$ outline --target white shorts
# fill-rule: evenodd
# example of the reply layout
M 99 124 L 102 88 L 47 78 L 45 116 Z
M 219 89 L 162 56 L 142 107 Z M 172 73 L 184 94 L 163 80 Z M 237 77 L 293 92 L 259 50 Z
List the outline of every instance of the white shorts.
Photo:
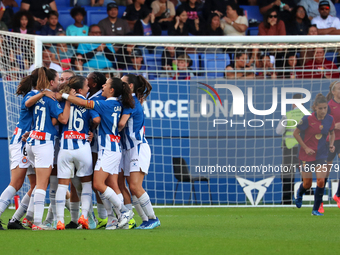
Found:
M 33 167 L 38 168 L 48 168 L 53 165 L 54 151 L 54 146 L 52 141 L 46 141 L 46 143 L 45 144 L 35 145 L 33 146 L 26 144 L 27 154 L 28 154 L 28 158 Z
M 27 170 L 26 174 L 27 176 L 31 175 L 35 175 L 36 174 L 34 168 L 30 165 Z
M 99 171 L 101 167 L 103 171 L 108 173 L 112 175 L 114 174 L 118 174 L 119 172 L 119 167 L 121 159 L 121 152 L 110 151 L 102 149 L 98 152 L 98 157 L 95 168 L 95 171 Z
M 141 143 L 131 149 L 126 151 L 126 153 L 124 163 L 124 176 L 130 176 L 130 172 L 138 172 L 141 170 L 143 173 L 148 174 L 148 170 L 150 165 L 151 155 L 151 151 L 149 145 L 146 143 Z
M 10 165 L 10 169 L 12 170 L 19 166 L 19 168 L 27 168 L 31 165 L 29 161 L 27 156 L 26 145 L 23 145 L 22 142 L 20 142 L 16 144 L 11 144 L 9 145 Z
M 76 176 L 80 177 L 91 176 L 93 173 L 91 149 L 89 143 L 87 143 L 78 149 L 74 150 L 67 150 L 61 149 L 59 152 L 57 165 L 58 169 L 57 177 L 63 179 L 70 179 L 74 177 L 75 169 L 76 171 Z
M 54 147 L 54 165 L 57 165 L 58 159 L 58 154 L 60 150 L 60 142 L 59 137 L 57 137 L 55 138 Z
M 124 169 L 126 154 L 126 150 L 122 150 L 121 154 L 121 156 L 122 154 L 121 159 L 119 167 L 119 173 L 123 171 L 124 173 Z

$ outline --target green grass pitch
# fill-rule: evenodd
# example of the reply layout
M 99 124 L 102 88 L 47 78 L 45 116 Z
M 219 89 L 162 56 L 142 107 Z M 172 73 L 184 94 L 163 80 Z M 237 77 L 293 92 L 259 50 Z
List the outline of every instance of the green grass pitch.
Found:
M 0 232 L 0 254 L 94 254 L 204 254 L 210 255 L 221 254 L 304 254 L 332 254 L 338 251 L 338 235 L 340 210 L 334 207 L 325 209 L 325 216 L 321 217 L 311 216 L 311 208 L 217 208 L 192 208 L 154 209 L 161 222 L 161 226 L 153 230 L 116 230 L 112 231 L 98 230 L 33 231 L 29 230 L 6 230 Z M 12 215 L 14 210 L 6 210 L 2 217 L 5 223 Z M 141 223 L 139 217 L 135 216 L 137 223 Z M 69 221 L 68 211 L 66 221 Z

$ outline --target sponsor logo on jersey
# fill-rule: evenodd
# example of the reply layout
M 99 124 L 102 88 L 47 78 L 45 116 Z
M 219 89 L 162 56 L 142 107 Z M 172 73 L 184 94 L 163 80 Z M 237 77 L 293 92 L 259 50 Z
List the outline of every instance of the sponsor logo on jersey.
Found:
M 14 131 L 13 135 L 17 135 L 19 128 L 17 126 Z
M 322 138 L 322 134 L 316 134 L 315 137 L 318 141 L 319 140 Z
M 319 128 L 321 131 L 323 129 L 323 125 L 320 125 Z
M 115 142 L 119 143 L 120 141 L 120 136 L 112 135 L 108 135 L 110 136 L 110 140 L 111 142 Z
M 86 139 L 85 133 L 80 133 L 76 131 L 65 131 L 64 134 L 64 139 Z
M 45 140 L 46 134 L 45 132 L 33 131 L 32 131 L 30 135 L 30 139 L 31 138 L 38 140 Z

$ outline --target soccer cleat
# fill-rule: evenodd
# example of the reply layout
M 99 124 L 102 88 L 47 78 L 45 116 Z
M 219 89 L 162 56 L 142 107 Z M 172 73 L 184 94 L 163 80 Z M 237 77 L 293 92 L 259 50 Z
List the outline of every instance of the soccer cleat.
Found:
M 132 219 L 134 215 L 133 211 L 129 210 L 126 211 L 121 213 L 121 214 L 118 220 L 118 227 L 120 228 L 124 226 L 126 224 Z
M 325 215 L 321 213 L 316 210 L 313 210 L 312 212 L 312 216 L 323 216 Z
M 22 224 L 19 220 L 11 221 L 10 219 L 7 225 L 7 229 L 22 229 L 27 230 Z
M 0 221 L 0 230 L 5 230 L 2 225 L 3 224 L 1 220 Z
M 65 227 L 65 229 L 77 229 L 79 225 L 76 223 L 72 221 L 70 221 Z
M 82 228 L 85 229 L 89 229 L 89 220 L 84 218 L 83 214 L 79 219 L 78 222 L 78 224 L 82 225 Z
M 56 229 L 59 230 L 65 230 L 65 224 L 60 221 L 58 221 Z
M 336 194 L 333 196 L 333 200 L 337 202 L 337 205 L 340 209 L 340 196 L 339 198 Z
M 89 225 L 89 229 L 96 229 L 97 225 L 96 219 L 90 212 L 88 216 Z
M 43 224 L 39 225 L 34 225 L 33 223 L 32 228 L 32 230 L 36 231 L 37 230 L 55 230 L 54 228 Z
M 118 229 L 118 220 L 116 218 L 112 218 L 112 221 L 110 220 L 111 221 L 106 224 L 106 228 L 104 229 L 109 230 L 113 230 Z
M 324 213 L 324 210 L 323 203 L 321 203 L 319 208 L 318 211 L 320 213 Z
M 128 226 L 129 224 L 129 229 L 132 229 L 136 227 L 137 226 L 136 223 L 135 219 L 133 218 L 129 221 Z
M 27 227 L 32 228 L 33 224 L 34 223 L 30 221 L 26 218 L 24 218 L 22 224 L 23 222 L 23 225 Z
M 98 221 L 97 227 L 96 228 L 98 229 L 106 227 L 106 226 L 108 222 L 108 218 L 102 219 L 98 217 L 97 219 Z
M 156 216 L 156 219 L 149 219 L 148 224 L 142 229 L 153 229 L 159 227 L 161 225 L 160 221 Z
M 144 229 L 144 227 L 148 225 L 148 221 L 143 221 L 139 226 L 134 229 Z
M 302 196 L 299 195 L 300 191 L 300 187 L 297 192 L 297 196 L 295 202 L 297 208 L 301 208 L 302 204 Z

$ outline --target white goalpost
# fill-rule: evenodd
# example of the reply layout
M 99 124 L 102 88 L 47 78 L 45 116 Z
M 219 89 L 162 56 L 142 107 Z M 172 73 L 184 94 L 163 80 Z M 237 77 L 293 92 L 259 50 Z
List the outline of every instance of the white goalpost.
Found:
M 284 99 L 291 99 L 297 92 L 306 97 L 309 91 L 311 99 L 303 105 L 309 111 L 318 92 L 327 95 L 331 81 L 339 80 L 338 55 L 340 48 L 340 36 L 224 36 L 154 37 L 126 36 L 118 37 L 38 36 L 24 35 L 0 31 L 1 72 L 6 104 L 7 136 L 11 138 L 19 117 L 21 98 L 16 96 L 15 92 L 21 78 L 28 74 L 31 66 L 39 67 L 52 62 L 66 69 L 73 69 L 77 74 L 86 75 L 93 71 L 102 72 L 108 76 L 121 76 L 128 73 L 141 74 L 149 80 L 153 89 L 147 101 L 143 104 L 145 116 L 145 133 L 152 152 L 149 174 L 145 178 L 144 186 L 155 207 L 220 206 L 282 206 L 284 192 L 290 199 L 292 207 L 301 178 L 298 168 L 283 174 L 284 167 L 282 160 L 282 134 L 277 134 L 276 129 L 282 117 L 283 107 L 290 112 L 292 104 L 284 105 Z M 333 160 L 334 166 L 329 176 L 324 197 L 324 205 L 333 206 L 332 198 L 337 189 L 339 175 L 338 156 Z M 314 198 L 312 189 L 303 199 L 310 206 Z M 74 54 L 65 59 L 61 58 L 67 45 Z M 324 51 L 324 61 L 319 62 L 315 52 L 319 49 Z M 30 185 L 26 182 L 18 194 L 22 197 Z M 239 68 L 239 58 L 244 57 L 245 67 Z M 172 54 L 162 55 L 165 48 Z M 142 56 L 142 63 L 134 62 Z

